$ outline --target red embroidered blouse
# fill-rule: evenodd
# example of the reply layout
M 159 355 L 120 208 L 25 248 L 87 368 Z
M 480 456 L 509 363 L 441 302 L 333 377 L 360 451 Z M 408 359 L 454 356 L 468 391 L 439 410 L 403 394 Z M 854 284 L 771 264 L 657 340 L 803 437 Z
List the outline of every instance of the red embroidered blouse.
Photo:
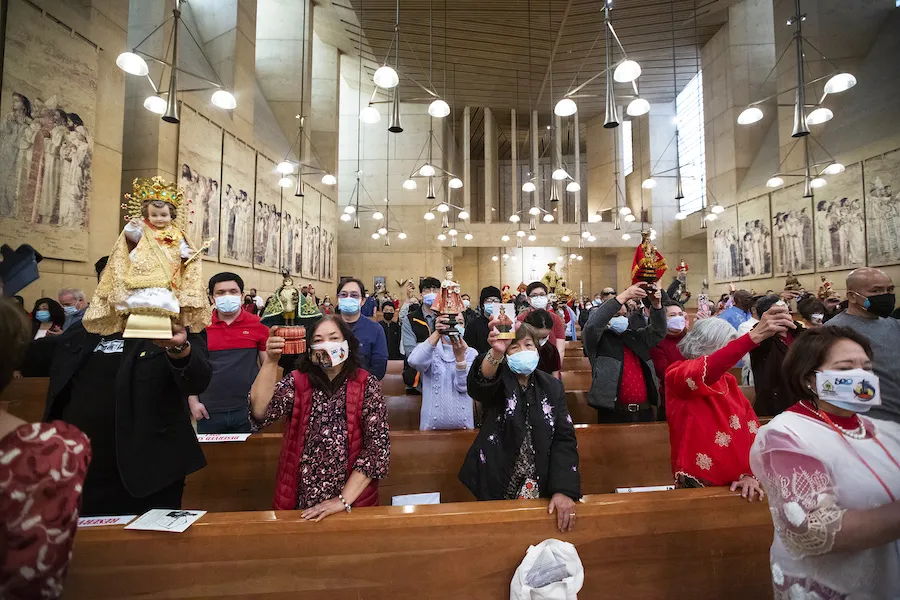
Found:
M 750 449 L 759 428 L 759 422 L 750 403 L 740 390 L 737 380 L 727 371 L 756 345 L 747 333 L 707 357 L 673 363 L 666 372 L 667 416 L 669 424 L 672 468 L 676 481 L 681 474 L 694 478 L 706 486 L 729 485 L 745 474 L 751 473 L 749 462 Z
M 60 421 L 48 423 L 30 423 L 21 426 L 0 439 L 0 597 L 7 599 L 57 598 L 61 596 L 75 534 L 81 501 L 81 491 L 91 456 L 89 440 L 78 428 Z

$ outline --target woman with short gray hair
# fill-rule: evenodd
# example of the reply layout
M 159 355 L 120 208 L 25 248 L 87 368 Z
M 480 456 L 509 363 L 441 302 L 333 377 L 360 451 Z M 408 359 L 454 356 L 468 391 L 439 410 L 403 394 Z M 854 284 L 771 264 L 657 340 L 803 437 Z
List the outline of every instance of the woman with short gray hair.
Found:
M 741 495 L 751 501 L 756 493 L 762 500 L 763 491 L 750 469 L 749 452 L 760 425 L 751 404 L 741 391 L 737 379 L 728 372 L 744 355 L 765 339 L 795 327 L 787 307 L 777 304 L 763 315 L 758 325 L 749 333 L 739 337 L 729 322 L 716 318 L 698 320 L 677 346 L 686 359 L 670 366 L 666 372 L 665 381 L 673 473 L 677 487 L 697 487 L 731 485 L 732 492 L 740 488 Z

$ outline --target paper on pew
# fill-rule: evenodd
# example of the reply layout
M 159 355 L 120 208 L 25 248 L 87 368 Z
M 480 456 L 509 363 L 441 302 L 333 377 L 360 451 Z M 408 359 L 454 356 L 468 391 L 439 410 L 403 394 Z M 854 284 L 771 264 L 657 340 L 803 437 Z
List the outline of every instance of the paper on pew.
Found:
M 125 515 L 121 516 L 106 516 L 84 517 L 79 517 L 77 525 L 78 528 L 93 527 L 119 525 L 125 525 L 129 523 L 137 517 L 137 515 Z
M 131 530 L 143 530 L 169 532 L 183 532 L 204 515 L 207 511 L 188 510 L 176 509 L 152 509 L 124 528 Z
M 616 488 L 616 493 L 630 493 L 645 492 L 662 491 L 675 490 L 674 485 L 665 485 L 661 486 L 648 486 L 638 487 Z
M 236 433 L 232 434 L 197 434 L 197 438 L 200 443 L 225 442 L 244 442 L 250 437 L 251 433 Z
M 399 495 L 392 497 L 392 506 L 426 505 L 427 504 L 440 504 L 440 492 L 432 492 L 430 493 L 426 493 Z

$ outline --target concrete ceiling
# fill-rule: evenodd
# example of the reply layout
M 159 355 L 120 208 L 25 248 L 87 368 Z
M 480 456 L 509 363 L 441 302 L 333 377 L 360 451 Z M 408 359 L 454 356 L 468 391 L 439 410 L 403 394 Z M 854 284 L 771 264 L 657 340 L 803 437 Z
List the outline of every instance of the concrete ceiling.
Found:
M 490 106 L 498 112 L 512 108 L 525 112 L 532 107 L 544 113 L 568 90 L 601 71 L 605 65 L 602 3 L 595 0 L 555 0 L 523 2 L 519 0 L 455 0 L 400 0 L 400 66 L 402 99 L 428 98 L 412 78 L 444 97 L 453 106 Z M 641 95 L 653 102 L 670 101 L 697 71 L 697 47 L 705 44 L 727 18 L 727 7 L 733 0 L 617 0 L 611 12 L 611 21 L 629 57 L 639 62 L 644 72 L 639 80 Z M 365 60 L 364 75 L 368 80 L 387 55 L 393 35 L 396 4 L 394 0 L 345 0 L 349 5 L 332 3 L 342 9 L 352 8 L 354 19 L 344 14 L 345 32 Z M 603 76 L 587 86 L 578 102 L 583 119 L 603 113 Z M 615 84 L 618 94 L 632 93 L 629 84 Z M 616 49 L 611 60 L 618 60 L 621 55 Z M 433 71 L 429 66 L 429 57 L 433 55 Z M 362 20 L 362 37 L 357 23 Z M 673 74 L 673 34 L 675 49 Z M 431 21 L 433 36 L 428 36 Z M 552 93 L 550 66 L 552 57 Z

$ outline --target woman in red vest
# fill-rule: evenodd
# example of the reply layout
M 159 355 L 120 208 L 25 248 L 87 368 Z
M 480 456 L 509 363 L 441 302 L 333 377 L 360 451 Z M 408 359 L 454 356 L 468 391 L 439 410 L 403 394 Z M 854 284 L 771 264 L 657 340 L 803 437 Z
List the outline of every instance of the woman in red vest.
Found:
M 250 420 L 253 433 L 285 416 L 285 430 L 279 459 L 273 508 L 277 510 L 302 510 L 301 518 L 318 521 L 340 511 L 350 512 L 352 507 L 373 506 L 378 504 L 377 481 L 387 476 L 390 458 L 390 444 L 387 412 L 378 379 L 359 367 L 358 349 L 359 343 L 345 323 L 338 317 L 325 316 L 307 330 L 307 352 L 299 356 L 296 369 L 278 381 L 278 362 L 284 349 L 284 339 L 275 335 L 274 327 L 267 342 L 266 357 L 250 392 Z

